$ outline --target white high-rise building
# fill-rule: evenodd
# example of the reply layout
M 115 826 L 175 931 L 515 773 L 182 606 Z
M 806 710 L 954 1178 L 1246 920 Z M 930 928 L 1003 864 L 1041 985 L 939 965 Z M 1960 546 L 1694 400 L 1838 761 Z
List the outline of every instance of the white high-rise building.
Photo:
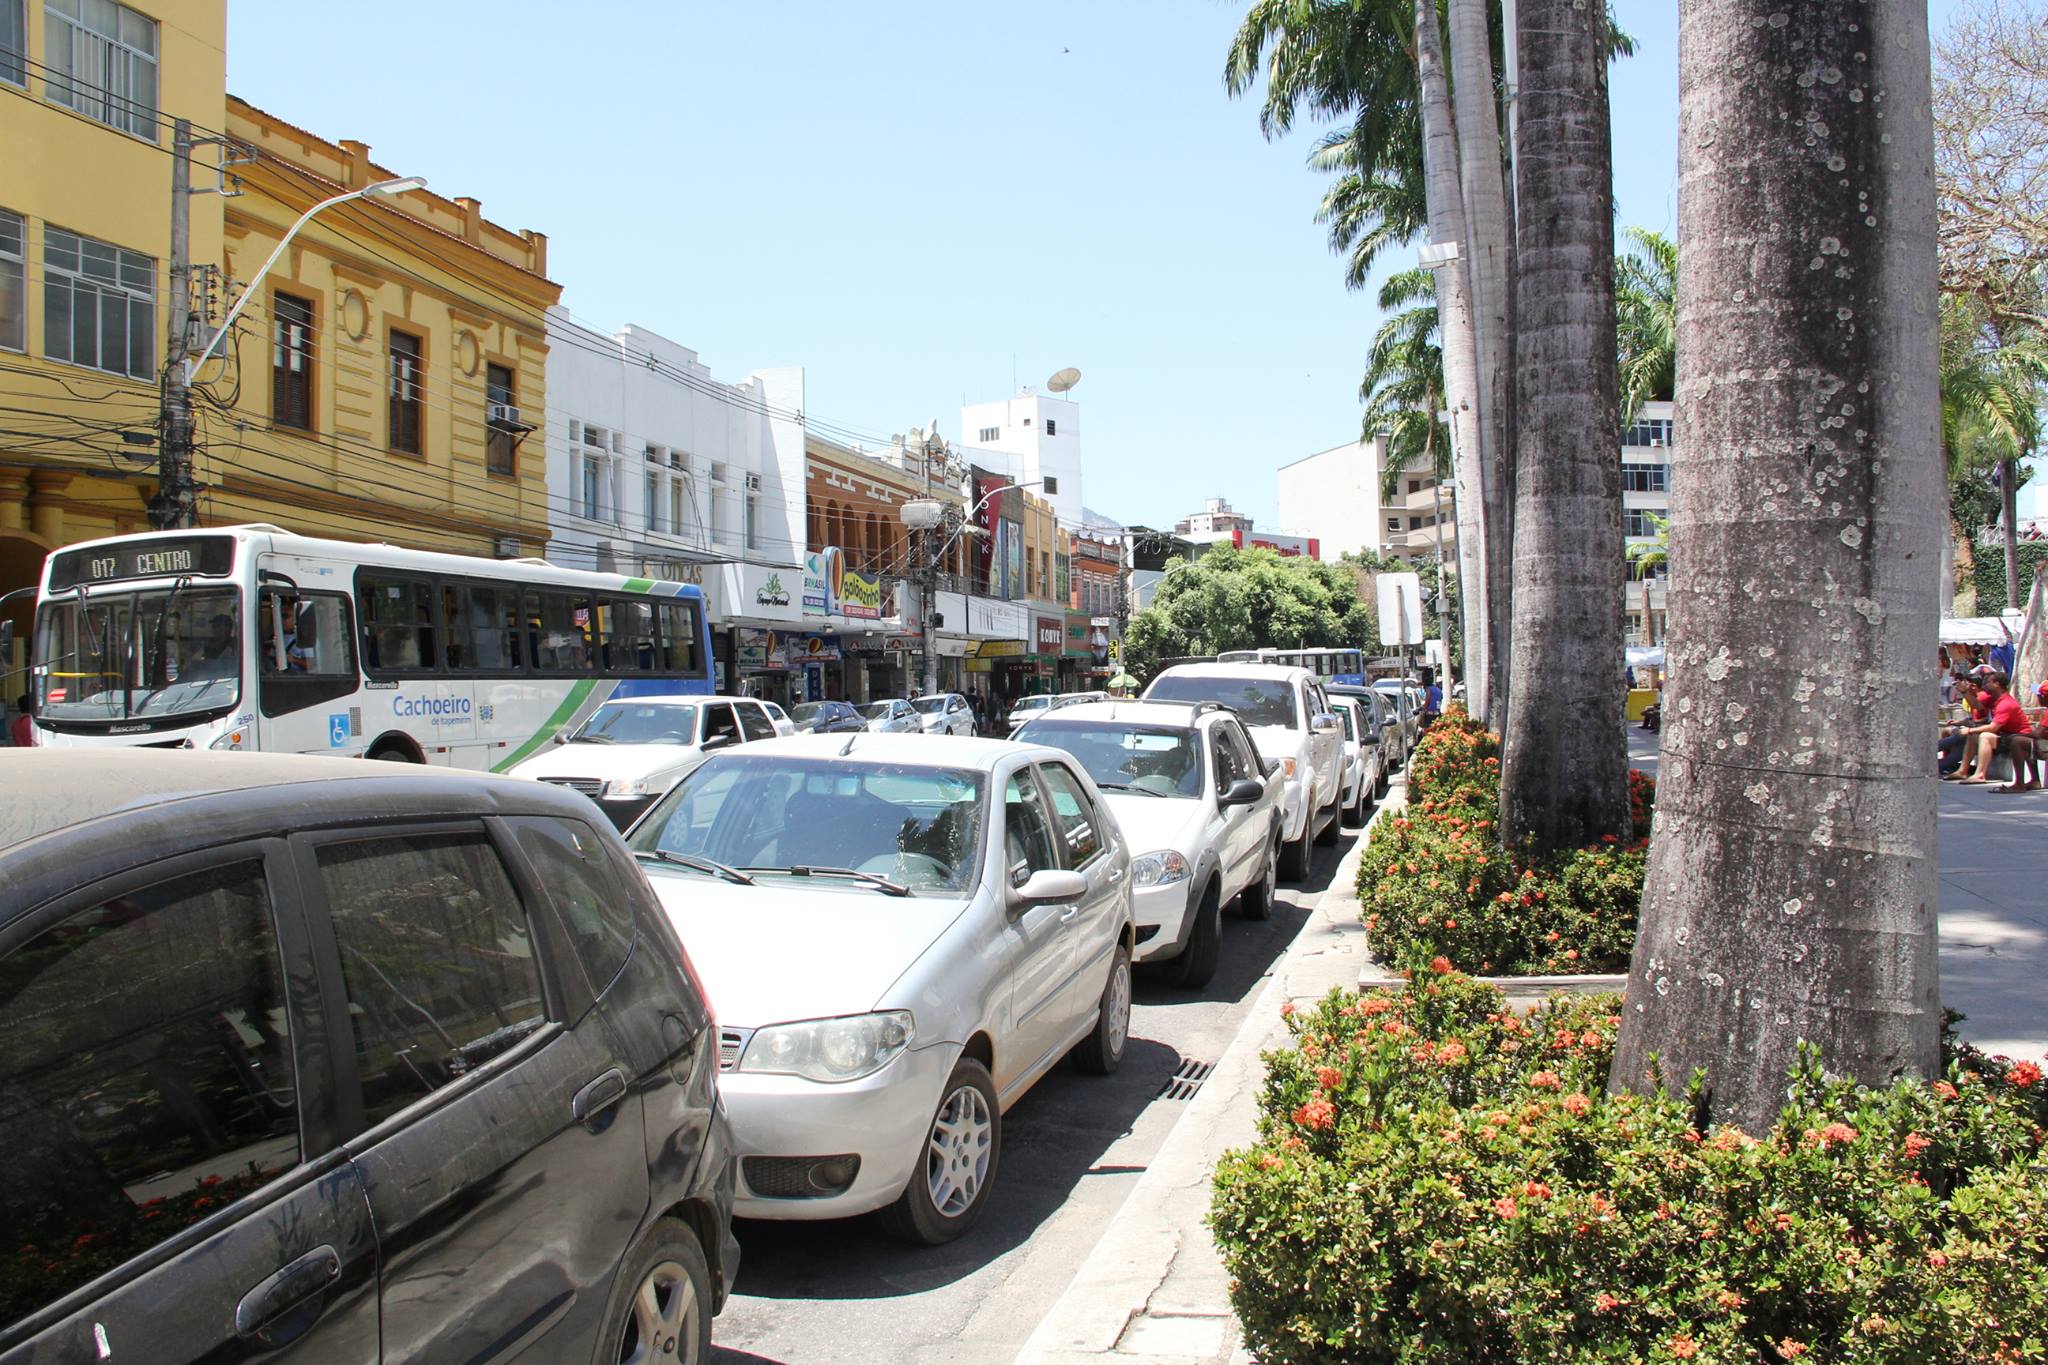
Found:
M 1070 529 L 1084 525 L 1079 409 L 1076 402 L 1026 391 L 1006 400 L 962 406 L 959 445 L 1002 456 L 1008 472 L 1018 483 L 1041 485 L 1033 491 L 1053 505 L 1059 524 Z

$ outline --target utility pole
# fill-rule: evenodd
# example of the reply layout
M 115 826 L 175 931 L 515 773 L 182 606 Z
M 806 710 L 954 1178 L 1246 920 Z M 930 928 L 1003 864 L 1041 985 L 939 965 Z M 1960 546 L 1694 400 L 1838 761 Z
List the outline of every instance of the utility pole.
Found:
M 190 170 L 193 142 L 189 120 L 177 119 L 174 125 L 168 279 L 169 301 L 165 365 L 162 373 L 158 490 L 149 503 L 149 519 L 153 530 L 188 529 L 197 524 L 193 471 L 194 423 L 186 364 L 192 321 L 189 248 Z

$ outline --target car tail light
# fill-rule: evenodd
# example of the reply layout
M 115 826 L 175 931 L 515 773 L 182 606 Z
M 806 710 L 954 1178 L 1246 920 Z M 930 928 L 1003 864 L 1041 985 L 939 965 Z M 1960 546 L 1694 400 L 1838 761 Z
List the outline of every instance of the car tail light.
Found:
M 702 1003 L 710 1026 L 716 1027 L 716 1012 L 705 985 L 686 948 L 679 944 L 680 964 L 686 976 Z

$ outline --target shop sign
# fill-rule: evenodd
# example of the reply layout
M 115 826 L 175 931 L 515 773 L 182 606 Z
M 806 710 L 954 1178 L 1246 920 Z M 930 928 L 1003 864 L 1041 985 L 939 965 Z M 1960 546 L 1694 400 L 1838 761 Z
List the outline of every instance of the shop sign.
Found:
M 1063 647 L 1065 632 L 1064 622 L 1057 618 L 1040 616 L 1036 620 L 1035 640 L 1037 652 L 1041 654 L 1059 655 Z
M 741 668 L 783 671 L 788 667 L 783 638 L 777 632 L 740 627 L 737 631 L 737 662 Z
M 755 586 L 753 596 L 755 605 L 766 608 L 786 608 L 791 605 L 792 598 L 783 584 L 779 574 L 770 572 L 765 579 Z
M 791 666 L 838 662 L 843 658 L 841 644 L 835 637 L 791 634 L 784 637 L 784 654 Z
M 1023 657 L 1027 652 L 1025 642 L 1021 640 L 985 640 L 978 643 L 975 656 L 980 659 L 1009 658 Z
M 921 651 L 921 637 L 914 635 L 893 635 L 885 637 L 882 648 L 890 652 L 904 652 Z
M 825 616 L 832 613 L 831 571 L 839 553 L 835 547 L 806 556 L 802 580 L 802 610 L 805 615 Z
M 839 563 L 833 595 L 837 600 L 840 614 L 851 619 L 879 619 L 882 615 L 883 594 L 880 577 L 869 577 L 844 567 L 843 558 Z
M 1028 615 L 1021 606 L 983 597 L 971 597 L 967 603 L 968 633 L 973 636 L 1002 639 L 1023 637 L 1029 629 Z
M 1066 619 L 1064 654 L 1069 657 L 1085 658 L 1092 654 L 1090 639 L 1091 621 L 1086 614 L 1069 613 Z

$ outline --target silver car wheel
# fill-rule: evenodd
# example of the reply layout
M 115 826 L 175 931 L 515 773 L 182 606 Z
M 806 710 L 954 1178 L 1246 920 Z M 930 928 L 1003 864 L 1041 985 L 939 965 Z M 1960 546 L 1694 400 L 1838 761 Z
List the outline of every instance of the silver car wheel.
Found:
M 1132 1000 L 1131 968 L 1126 958 L 1119 956 L 1114 960 L 1108 998 L 1105 1007 L 1109 1011 L 1106 1041 L 1110 1043 L 1113 1052 L 1120 1055 L 1127 1039 Z
M 962 1084 L 949 1095 L 935 1117 L 928 1140 L 927 1167 L 928 1188 L 933 1209 L 946 1218 L 959 1217 L 972 1208 L 986 1184 L 994 1140 L 994 1119 L 979 1088 Z
M 619 1358 L 622 1365 L 641 1365 L 645 1362 L 676 1361 L 686 1365 L 697 1365 L 698 1319 L 702 1309 L 690 1276 L 683 1266 L 673 1261 L 662 1261 L 650 1270 L 635 1292 L 631 1310 L 631 1334 L 622 1347 Z

